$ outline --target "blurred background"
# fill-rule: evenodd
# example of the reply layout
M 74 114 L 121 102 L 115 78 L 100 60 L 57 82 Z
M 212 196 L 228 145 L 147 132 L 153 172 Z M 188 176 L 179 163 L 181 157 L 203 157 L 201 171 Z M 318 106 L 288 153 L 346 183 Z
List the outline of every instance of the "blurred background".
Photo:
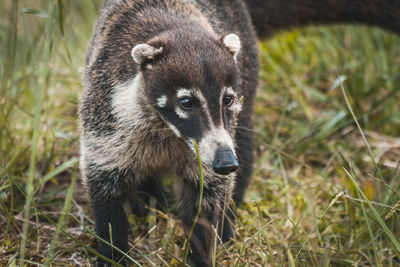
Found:
M 238 209 L 237 241 L 231 247 L 221 248 L 214 253 L 221 266 L 400 266 L 399 168 L 400 154 L 400 38 L 376 28 L 340 25 L 327 27 L 311 27 L 284 32 L 260 43 L 261 72 L 254 116 L 256 141 L 254 175 L 243 206 Z M 77 109 L 82 89 L 81 79 L 86 48 L 101 1 L 91 0 L 0 0 L 0 265 L 17 266 L 19 258 L 28 266 L 89 266 L 96 246 L 92 216 L 86 194 L 78 171 L 79 135 Z M 153 213 L 142 227 L 141 218 L 132 218 L 131 256 L 145 266 L 179 266 L 184 244 L 184 233 L 178 221 L 169 214 L 157 214 L 164 219 L 158 221 Z

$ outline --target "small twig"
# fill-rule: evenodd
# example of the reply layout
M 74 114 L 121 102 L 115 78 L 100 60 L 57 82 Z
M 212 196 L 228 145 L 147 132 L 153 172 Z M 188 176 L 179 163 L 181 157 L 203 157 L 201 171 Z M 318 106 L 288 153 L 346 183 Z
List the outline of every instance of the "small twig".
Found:
M 389 220 L 392 217 L 396 210 L 400 208 L 400 199 L 392 208 L 389 213 L 385 216 L 385 220 Z
M 28 220 L 24 218 L 20 215 L 18 215 L 14 217 L 14 219 L 34 226 L 37 228 L 42 228 L 48 230 L 55 231 L 56 229 L 56 227 L 48 225 L 39 225 L 35 222 Z
M 344 194 L 344 197 L 349 199 L 355 201 L 363 203 L 367 203 L 368 202 L 362 199 L 356 198 L 355 198 L 347 194 Z M 370 203 L 375 205 L 383 207 L 392 209 L 394 208 L 396 208 L 382 203 L 371 201 L 370 202 Z

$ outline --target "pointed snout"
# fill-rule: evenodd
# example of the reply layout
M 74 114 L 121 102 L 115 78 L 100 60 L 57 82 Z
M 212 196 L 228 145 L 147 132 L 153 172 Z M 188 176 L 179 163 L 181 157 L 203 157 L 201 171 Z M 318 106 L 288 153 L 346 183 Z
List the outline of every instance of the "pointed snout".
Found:
M 220 148 L 216 151 L 215 158 L 213 164 L 213 168 L 215 172 L 222 175 L 226 175 L 231 173 L 237 170 L 239 166 L 239 165 L 235 156 L 233 152 L 230 148 Z

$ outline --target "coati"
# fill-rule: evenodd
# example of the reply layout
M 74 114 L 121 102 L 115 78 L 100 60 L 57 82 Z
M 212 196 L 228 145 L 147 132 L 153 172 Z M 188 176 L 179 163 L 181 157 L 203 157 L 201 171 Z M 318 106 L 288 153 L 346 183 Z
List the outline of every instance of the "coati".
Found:
M 125 252 L 129 250 L 127 244 L 128 222 L 122 205 L 126 199 L 132 199 L 132 211 L 138 215 L 145 215 L 150 197 L 154 197 L 161 206 L 165 203 L 161 179 L 166 172 L 174 172 L 177 177 L 177 197 L 179 215 L 186 230 L 190 229 L 198 207 L 199 195 L 199 175 L 194 142 L 198 143 L 204 170 L 204 197 L 199 221 L 191 238 L 189 259 L 192 266 L 211 266 L 210 254 L 217 234 L 224 243 L 231 239 L 234 222 L 233 202 L 237 207 L 241 202 L 251 176 L 253 157 L 252 150 L 253 142 L 251 113 L 257 84 L 258 68 L 257 36 L 251 23 L 246 5 L 247 3 L 259 37 L 269 37 L 277 30 L 317 23 L 354 22 L 380 26 L 393 31 L 399 32 L 398 14 L 399 4 L 388 0 L 347 1 L 341 0 L 253 0 L 172 0 L 105 0 L 95 27 L 94 33 L 89 45 L 84 72 L 84 90 L 80 107 L 81 141 L 81 172 L 87 183 L 95 218 L 96 234 L 108 242 L 112 234 L 112 244 Z M 99 242 L 99 253 L 118 262 L 123 256 L 103 242 Z M 107 266 L 106 262 L 99 258 L 96 266 Z
M 257 73 L 258 69 L 256 36 L 243 2 L 239 0 L 210 1 L 200 0 L 105 0 L 89 46 L 84 69 L 84 91 L 80 106 L 81 138 L 81 172 L 87 184 L 95 218 L 96 235 L 110 242 L 110 224 L 113 245 L 124 251 L 128 251 L 127 240 L 128 224 L 122 203 L 129 198 L 133 199 L 132 212 L 143 216 L 150 196 L 163 203 L 161 179 L 165 173 L 174 172 L 177 177 L 177 210 L 186 230 L 190 229 L 197 211 L 199 199 L 199 168 L 193 139 L 197 143 L 204 170 L 204 192 L 200 217 L 191 239 L 189 259 L 192 265 L 211 266 L 210 253 L 215 240 L 214 234 L 216 230 L 224 242 L 231 238 L 234 219 L 231 199 L 239 206 L 250 177 L 253 159 L 251 132 L 240 130 L 252 128 L 251 116 L 253 99 L 257 85 Z M 121 258 L 121 254 L 99 241 L 99 253 L 118 262 Z M 97 265 L 102 266 L 107 263 L 99 258 Z

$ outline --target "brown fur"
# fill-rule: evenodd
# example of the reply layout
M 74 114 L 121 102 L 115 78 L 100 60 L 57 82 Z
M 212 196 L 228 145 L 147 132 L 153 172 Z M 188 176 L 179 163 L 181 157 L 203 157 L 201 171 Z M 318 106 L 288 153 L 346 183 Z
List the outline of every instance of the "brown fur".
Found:
M 252 21 L 260 37 L 269 37 L 278 31 L 285 30 L 295 27 L 300 27 L 309 25 L 347 23 L 364 24 L 372 26 L 378 26 L 382 28 L 400 34 L 400 2 L 388 0 L 354 0 L 350 1 L 344 0 L 244 0 L 248 8 L 251 15 Z
M 122 208 L 123 201 L 130 195 L 140 195 L 148 199 L 149 194 L 161 201 L 160 192 L 154 192 L 153 188 L 160 188 L 160 177 L 167 172 L 175 172 L 178 177 L 178 209 L 185 228 L 190 229 L 197 208 L 199 188 L 199 177 L 197 159 L 190 148 L 167 123 L 156 106 L 160 96 L 169 96 L 170 101 L 177 87 L 198 90 L 198 95 L 204 97 L 209 115 L 216 127 L 224 129 L 226 122 L 218 105 L 222 98 L 220 91 L 227 86 L 231 87 L 242 101 L 243 112 L 231 117 L 231 121 L 243 127 L 245 131 L 236 128 L 235 138 L 239 168 L 237 174 L 217 175 L 209 165 L 204 165 L 204 197 L 200 222 L 195 229 L 190 257 L 193 263 L 202 266 L 210 265 L 209 250 L 212 246 L 214 229 L 220 229 L 222 240 L 227 241 L 232 235 L 229 224 L 234 218 L 230 208 L 230 198 L 240 204 L 251 173 L 252 153 L 248 148 L 252 147 L 251 116 L 253 98 L 257 84 L 257 51 L 254 34 L 242 2 L 238 0 L 213 1 L 161 0 L 107 0 L 104 5 L 94 31 L 93 38 L 89 45 L 84 76 L 84 92 L 80 108 L 80 115 L 82 131 L 81 168 L 88 185 L 95 216 L 97 234 L 104 239 L 109 240 L 108 226 L 112 225 L 114 244 L 126 251 L 127 220 Z M 133 46 L 144 44 L 154 47 L 157 54 L 147 60 L 135 62 L 130 54 Z M 244 53 L 239 53 L 235 60 L 237 50 L 231 50 L 223 44 L 223 36 L 230 33 L 239 35 Z M 117 260 L 122 256 L 100 242 L 99 253 Z M 222 226 L 223 210 L 229 211 L 229 217 Z M 134 210 L 143 210 L 136 201 Z M 207 116 L 198 117 L 205 121 Z M 193 129 L 185 129 L 194 134 Z

